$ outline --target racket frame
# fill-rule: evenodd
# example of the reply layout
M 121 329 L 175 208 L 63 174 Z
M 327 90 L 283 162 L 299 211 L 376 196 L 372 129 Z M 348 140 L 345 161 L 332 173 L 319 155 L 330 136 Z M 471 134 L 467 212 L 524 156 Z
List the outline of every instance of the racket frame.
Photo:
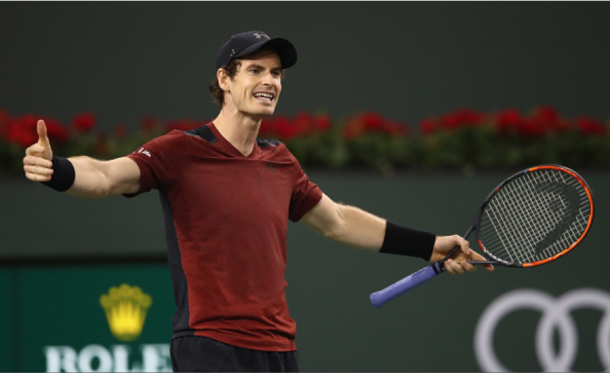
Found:
M 542 265 L 551 262 L 568 253 L 581 242 L 587 234 L 593 222 L 594 214 L 593 194 L 590 188 L 584 179 L 576 172 L 564 166 L 556 165 L 539 165 L 518 172 L 509 177 L 492 190 L 482 203 L 478 213 L 473 223 L 463 237 L 467 239 L 472 232 L 475 231 L 477 242 L 483 251 L 484 256 L 495 260 L 468 261 L 472 264 L 489 264 L 517 268 L 525 268 Z M 549 258 L 531 263 L 526 263 L 520 264 L 507 262 L 496 257 L 487 250 L 481 241 L 478 230 L 482 214 L 490 201 L 503 187 L 516 178 L 524 176 L 528 173 L 543 169 L 553 169 L 568 173 L 580 183 L 586 192 L 590 207 L 590 212 L 586 228 L 578 239 L 569 247 Z M 370 299 L 374 306 L 378 308 L 401 294 L 414 288 L 445 271 L 444 263 L 457 252 L 461 250 L 460 246 L 455 246 L 445 257 L 429 266 L 418 271 L 377 292 L 371 294 Z
M 482 203 L 474 223 L 467 233 L 464 237 L 465 239 L 474 230 L 477 243 L 487 258 L 491 258 L 493 260 L 481 261 L 468 261 L 472 264 L 491 264 L 508 267 L 519 268 L 527 268 L 537 266 L 551 262 L 565 255 L 577 246 L 586 236 L 592 224 L 594 216 L 594 211 L 593 194 L 589 186 L 584 179 L 576 172 L 564 166 L 558 165 L 539 165 L 518 172 L 509 177 L 492 190 Z M 585 191 L 589 200 L 591 210 L 587 224 L 585 229 L 576 242 L 567 248 L 549 258 L 533 262 L 523 263 L 521 264 L 508 262 L 497 257 L 487 250 L 480 238 L 479 230 L 481 217 L 486 207 L 493 197 L 505 186 L 512 181 L 529 173 L 545 169 L 551 169 L 565 172 L 579 182 Z M 459 251 L 454 248 L 447 257 L 443 258 L 443 262 Z

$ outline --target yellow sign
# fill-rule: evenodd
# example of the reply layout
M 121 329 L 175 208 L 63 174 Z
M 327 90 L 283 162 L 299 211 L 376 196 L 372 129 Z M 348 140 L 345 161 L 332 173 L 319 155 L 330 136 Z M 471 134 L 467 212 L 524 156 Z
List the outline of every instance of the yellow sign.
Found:
M 148 309 L 152 303 L 150 295 L 143 293 L 141 289 L 136 286 L 132 287 L 127 284 L 123 284 L 118 287 L 111 287 L 108 293 L 100 296 L 100 303 L 104 310 L 112 333 L 119 341 L 132 341 L 138 338 L 142 331 Z

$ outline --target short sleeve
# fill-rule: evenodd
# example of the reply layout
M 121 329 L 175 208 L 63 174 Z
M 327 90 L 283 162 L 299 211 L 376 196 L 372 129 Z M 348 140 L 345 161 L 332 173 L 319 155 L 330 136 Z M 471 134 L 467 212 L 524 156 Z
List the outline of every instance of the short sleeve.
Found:
M 145 192 L 155 189 L 166 191 L 175 180 L 181 171 L 186 160 L 186 135 L 179 131 L 173 131 L 168 134 L 156 138 L 146 143 L 131 154 L 126 156 L 135 161 L 139 167 L 141 172 L 140 183 L 140 189 L 134 194 L 124 195 L 127 197 L 133 197 Z
M 294 162 L 293 177 L 293 190 L 290 204 L 289 217 L 291 221 L 296 222 L 300 220 L 303 216 L 319 203 L 323 195 L 322 191 L 320 189 L 315 183 L 311 182 L 307 175 L 303 171 L 296 158 L 292 157 Z

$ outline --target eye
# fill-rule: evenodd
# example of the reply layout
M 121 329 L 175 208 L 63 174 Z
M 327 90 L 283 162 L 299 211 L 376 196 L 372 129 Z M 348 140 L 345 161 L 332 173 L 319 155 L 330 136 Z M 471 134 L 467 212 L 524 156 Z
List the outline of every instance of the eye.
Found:
M 281 72 L 277 70 L 275 71 L 273 71 L 272 74 L 274 77 L 279 77 L 281 76 Z
M 260 71 L 260 70 L 256 68 L 252 68 L 251 67 L 250 72 L 254 74 L 258 74 Z

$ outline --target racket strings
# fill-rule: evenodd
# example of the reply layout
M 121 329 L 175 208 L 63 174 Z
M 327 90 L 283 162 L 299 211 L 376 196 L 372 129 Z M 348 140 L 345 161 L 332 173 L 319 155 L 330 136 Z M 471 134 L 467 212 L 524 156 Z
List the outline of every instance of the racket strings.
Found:
M 550 188 L 547 193 L 537 193 L 531 198 L 532 194 L 527 193 L 527 184 L 522 180 L 516 180 L 521 187 L 520 191 L 525 192 L 523 195 L 530 197 L 527 202 L 525 211 L 528 213 L 529 231 L 533 236 L 533 242 L 541 242 L 565 217 L 565 212 L 567 208 L 566 204 L 563 198 L 556 193 L 562 192 L 556 188 Z M 530 245 L 527 248 L 528 257 L 530 261 L 534 261 L 536 252 L 535 247 Z M 535 227 L 534 222 L 538 222 L 539 226 Z M 539 216 L 542 216 L 542 219 L 535 219 Z M 545 178 L 545 182 L 552 181 Z M 554 215 L 551 211 L 557 211 Z M 549 208 L 542 208 L 546 205 Z M 531 177 L 531 175 L 526 175 L 526 177 Z M 565 184 L 565 180 L 561 181 Z M 558 174 L 554 173 L 555 177 Z
M 532 196 L 527 193 L 523 183 L 515 183 L 505 187 L 510 189 L 511 193 L 500 193 L 494 203 L 490 203 L 490 207 L 493 212 L 493 221 L 501 223 L 495 225 L 496 231 L 501 230 L 500 238 L 503 240 L 503 247 L 512 262 L 527 262 L 533 259 L 533 248 L 534 243 L 540 241 L 542 235 L 534 229 L 533 223 L 534 221 L 533 217 L 541 211 L 534 211 L 532 207 L 538 206 L 541 201 L 532 202 Z M 516 193 L 525 203 L 521 206 L 515 206 L 510 200 Z M 522 250 L 512 250 L 513 256 L 508 248 L 520 247 Z M 533 237 L 531 232 L 534 232 Z
M 528 218 L 529 222 L 535 221 L 538 225 L 537 230 L 531 230 L 534 232 L 532 244 L 525 246 L 525 255 L 523 259 L 527 261 L 535 261 L 538 253 L 534 244 L 540 242 L 558 226 L 562 220 L 567 219 L 565 211 L 568 207 L 564 198 L 557 196 L 562 192 L 555 187 L 547 191 L 551 193 L 540 193 L 541 189 L 537 189 L 538 193 L 527 196 L 535 198 L 529 198 L 527 207 L 524 211 L 528 214 Z M 545 256 L 551 256 L 561 251 L 563 247 L 560 250 L 557 242 L 554 246 L 547 247 Z M 521 180 L 519 180 L 520 191 L 523 191 L 525 183 Z M 542 217 L 537 220 L 531 220 L 538 216 Z M 547 205 L 547 208 L 540 209 L 539 207 Z M 548 182 L 552 181 L 547 178 L 543 182 Z M 532 209 L 531 206 L 538 207 L 538 209 Z M 561 181 L 565 184 L 565 179 Z M 557 181 L 555 173 L 555 181 Z M 544 175 L 541 176 L 548 176 L 548 174 Z
M 550 168 L 527 173 L 508 182 L 493 196 L 486 206 L 480 219 L 479 236 L 489 254 L 497 260 L 512 263 L 531 263 L 549 258 L 568 248 L 581 237 L 587 227 L 591 208 L 586 191 L 577 179 L 562 171 Z
M 562 212 L 562 210 L 558 210 L 558 204 L 561 204 L 564 209 L 567 207 L 564 199 L 549 199 L 561 192 L 555 186 L 554 190 L 548 190 L 552 193 L 540 193 L 541 190 L 537 190 L 539 193 L 533 194 L 526 199 L 529 204 L 528 207 L 549 205 L 547 209 L 537 210 L 530 208 L 523 210 L 529 215 L 529 220 L 538 223 L 538 229 L 531 232 L 536 232 L 533 237 L 535 242 L 540 242 L 543 237 L 548 234 L 565 218 L 565 214 L 555 215 L 548 213 L 554 211 L 558 211 Z M 525 255 L 522 259 L 529 261 L 535 260 L 536 252 L 533 245 L 526 246 Z M 553 246 L 547 249 L 547 254 L 553 254 L 559 252 L 557 244 L 553 250 Z M 524 181 L 519 179 L 520 185 L 520 191 L 523 191 Z M 535 220 L 531 218 L 540 215 L 541 219 Z M 548 178 L 542 181 L 549 182 Z M 549 176 L 543 174 L 541 176 Z M 541 196 L 546 197 L 541 199 Z M 531 174 L 528 178 L 531 178 Z

